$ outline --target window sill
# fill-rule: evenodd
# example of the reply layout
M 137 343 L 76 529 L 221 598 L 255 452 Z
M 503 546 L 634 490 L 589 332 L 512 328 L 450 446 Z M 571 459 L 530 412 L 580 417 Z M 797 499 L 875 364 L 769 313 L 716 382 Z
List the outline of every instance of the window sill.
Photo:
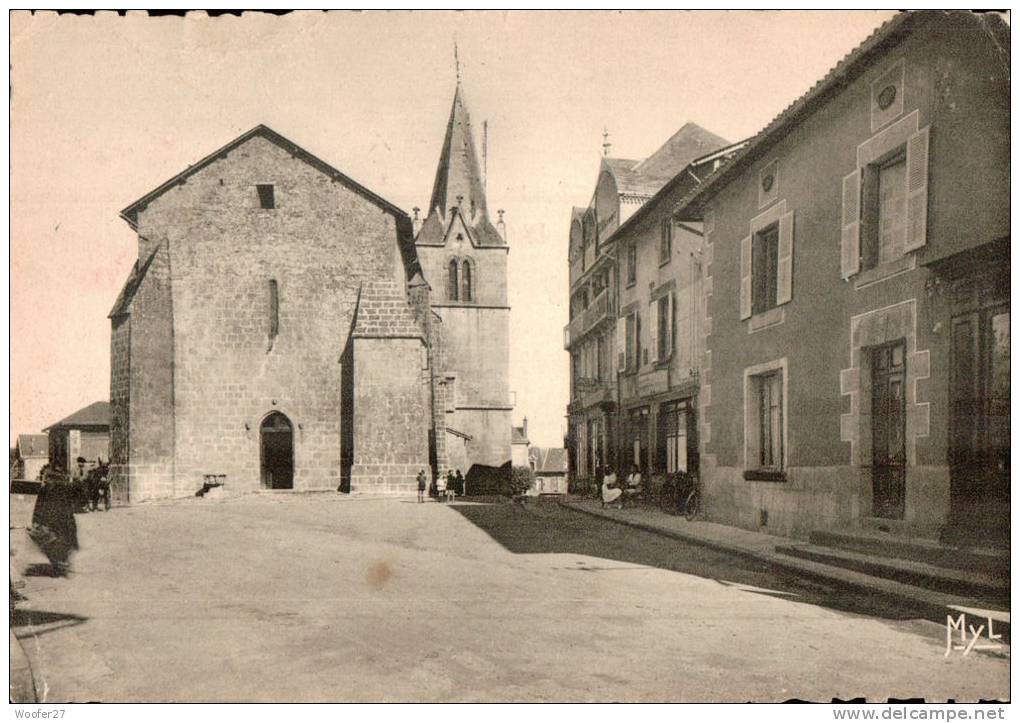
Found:
M 631 288 L 635 286 L 636 286 L 636 278 L 635 280 L 631 280 L 627 282 L 625 288 Z
M 768 328 L 782 324 L 785 320 L 785 312 L 783 306 L 777 306 L 765 311 L 754 314 L 747 321 L 749 334 Z
M 860 289 L 914 269 L 916 265 L 916 256 L 911 252 L 901 258 L 878 265 L 859 272 L 854 278 L 854 289 Z
M 668 357 L 655 361 L 653 365 L 656 370 L 661 369 L 667 368 L 670 364 L 672 359 L 670 355 Z
M 786 482 L 787 478 L 784 471 L 772 470 L 745 470 L 743 473 L 744 480 L 751 481 L 782 482 Z

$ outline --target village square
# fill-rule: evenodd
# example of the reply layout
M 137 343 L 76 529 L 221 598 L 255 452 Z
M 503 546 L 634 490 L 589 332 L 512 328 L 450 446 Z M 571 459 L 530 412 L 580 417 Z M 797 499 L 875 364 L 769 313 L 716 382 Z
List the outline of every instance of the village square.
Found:
M 841 14 L 573 13 L 330 15 L 324 19 L 12 16 L 12 336 L 28 343 L 12 356 L 10 500 L 12 703 L 132 702 L 557 702 L 1004 701 L 1010 698 L 1009 23 L 996 13 L 908 11 Z M 630 113 L 623 128 L 598 119 L 633 96 L 622 81 L 591 94 L 541 78 L 539 58 L 582 64 L 557 20 L 589 29 L 643 34 L 658 41 L 745 32 L 824 27 L 841 38 L 808 69 L 784 51 L 762 56 L 772 76 L 790 75 L 783 92 L 758 84 L 746 126 L 726 120 L 727 94 L 707 80 L 721 63 L 705 46 L 659 119 Z M 62 145 L 77 159 L 65 179 L 41 135 L 82 132 L 62 114 L 85 108 L 123 135 Z M 155 48 L 222 47 L 182 62 L 210 66 L 207 90 L 132 42 L 137 33 Z M 287 57 L 221 32 L 296 38 L 300 26 L 308 41 Z M 591 121 L 582 139 L 556 118 L 558 97 Z M 50 343 L 38 324 L 65 314 L 82 323 Z M 87 201 L 76 195 L 92 164 L 107 179 Z M 589 60 L 596 76 L 620 58 L 609 50 Z M 48 59 L 27 38 L 69 49 Z M 257 94 L 228 76 L 252 72 Z M 204 108 L 176 124 L 173 108 Z M 60 220 L 87 207 L 88 223 Z M 314 66 L 327 46 L 344 53 Z M 124 80 L 123 98 L 100 89 Z M 166 87 L 161 100 L 141 78 Z

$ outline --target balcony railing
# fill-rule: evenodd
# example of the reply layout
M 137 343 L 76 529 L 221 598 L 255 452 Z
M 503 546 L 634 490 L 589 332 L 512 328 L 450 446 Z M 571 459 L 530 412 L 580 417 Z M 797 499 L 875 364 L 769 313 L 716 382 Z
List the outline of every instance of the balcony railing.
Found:
M 588 307 L 572 319 L 564 329 L 564 347 L 569 349 L 575 342 L 605 320 L 615 318 L 615 309 L 609 290 L 605 289 L 597 296 Z

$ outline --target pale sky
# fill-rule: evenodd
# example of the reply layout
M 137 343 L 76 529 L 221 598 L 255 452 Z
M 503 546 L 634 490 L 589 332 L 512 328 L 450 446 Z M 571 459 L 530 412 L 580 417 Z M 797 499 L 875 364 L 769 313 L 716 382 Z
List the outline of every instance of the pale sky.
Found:
M 733 141 L 753 135 L 893 13 L 887 12 L 525 12 L 310 12 L 271 16 L 161 18 L 13 13 L 11 17 L 11 435 L 38 431 L 88 403 L 109 397 L 109 311 L 136 257 L 136 239 L 118 211 L 175 174 L 259 123 L 264 123 L 400 207 L 427 206 L 454 89 L 453 42 L 458 42 L 467 101 L 477 133 L 489 121 L 488 208 L 505 208 L 510 248 L 511 388 L 516 394 L 515 422 L 527 415 L 532 444 L 560 446 L 570 386 L 562 329 L 567 321 L 567 240 L 570 206 L 588 204 L 596 178 L 604 127 L 609 128 L 612 156 L 644 159 L 688 120 Z

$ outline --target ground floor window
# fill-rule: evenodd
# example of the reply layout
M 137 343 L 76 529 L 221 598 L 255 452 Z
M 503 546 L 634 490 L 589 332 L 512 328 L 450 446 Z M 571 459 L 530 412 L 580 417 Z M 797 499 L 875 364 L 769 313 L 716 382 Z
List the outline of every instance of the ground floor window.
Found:
M 684 472 L 691 471 L 689 430 L 693 431 L 693 424 L 690 419 L 691 409 L 689 401 L 684 400 L 666 403 L 659 407 L 658 466 L 667 473 Z
M 751 479 L 756 474 L 782 476 L 786 465 L 784 404 L 784 388 L 786 372 L 786 360 L 779 360 L 745 370 L 745 477 Z
M 631 465 L 636 465 L 643 473 L 647 472 L 650 466 L 649 453 L 649 407 L 643 407 L 638 409 L 631 410 L 628 415 L 628 434 L 626 440 L 627 446 L 621 459 L 621 472 L 624 473 L 630 470 Z

